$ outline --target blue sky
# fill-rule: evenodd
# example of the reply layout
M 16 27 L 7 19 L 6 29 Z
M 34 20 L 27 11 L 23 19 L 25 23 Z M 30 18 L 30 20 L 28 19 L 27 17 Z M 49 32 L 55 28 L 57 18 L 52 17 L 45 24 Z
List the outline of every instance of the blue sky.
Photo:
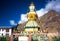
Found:
M 19 21 L 21 21 L 21 16 L 22 14 L 26 14 L 29 11 L 29 6 L 32 1 L 35 4 L 35 7 L 36 7 L 36 12 L 44 14 L 44 13 L 41 12 L 45 12 L 48 11 L 52 9 L 58 11 L 58 12 L 60 11 L 60 7 L 59 6 L 60 6 L 59 3 L 60 3 L 60 1 L 59 0 L 58 1 L 54 1 L 54 2 L 47 2 L 47 0 L 0 0 L 0 26 L 12 26 L 12 25 L 15 25 L 19 23 Z M 52 7 L 54 7 L 53 9 Z M 57 2 L 57 5 L 56 2 Z M 56 3 L 56 6 L 55 6 Z M 56 9 L 55 8 L 56 7 Z M 54 4 L 53 3 L 54 3 Z M 53 5 L 52 4 L 53 4 Z M 54 5 L 54 6 L 53 5 Z M 51 6 L 51 7 L 50 6 Z M 55 6 L 55 7 L 54 6 Z M 50 7 L 50 8 L 49 7 Z

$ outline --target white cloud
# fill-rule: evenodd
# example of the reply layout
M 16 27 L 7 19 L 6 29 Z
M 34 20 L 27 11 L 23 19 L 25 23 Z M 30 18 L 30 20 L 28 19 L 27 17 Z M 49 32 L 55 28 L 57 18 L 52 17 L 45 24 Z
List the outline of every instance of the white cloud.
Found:
M 42 8 L 41 9 L 36 11 L 36 12 L 38 16 L 39 17 L 43 15 L 48 12 L 48 11 Z
M 54 1 L 52 1 L 48 3 L 45 7 L 45 9 L 49 11 L 50 10 L 54 10 L 58 12 L 60 12 L 60 1 L 58 0 Z
M 57 1 L 50 1 L 50 2 L 46 4 L 45 8 L 41 8 L 41 9 L 36 11 L 36 13 L 38 14 L 38 18 L 39 17 L 45 14 L 46 13 L 51 10 L 56 10 L 54 11 L 60 12 L 60 0 L 55 0 Z
M 21 14 L 21 21 L 27 21 L 27 19 L 26 14 Z
M 19 20 L 18 24 L 23 23 L 21 22 L 23 21 Z
M 10 24 L 13 25 L 17 25 L 14 20 L 10 20 Z
M 26 18 L 26 14 L 21 14 L 21 19 L 18 23 L 18 24 L 28 21 L 27 16 Z

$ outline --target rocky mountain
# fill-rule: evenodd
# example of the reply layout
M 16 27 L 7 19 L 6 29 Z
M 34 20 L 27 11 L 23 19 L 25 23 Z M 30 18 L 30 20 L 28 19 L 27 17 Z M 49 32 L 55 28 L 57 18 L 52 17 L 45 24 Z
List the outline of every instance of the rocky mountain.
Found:
M 41 17 L 40 16 L 41 26 L 43 29 L 47 29 L 49 33 L 50 32 L 56 32 L 56 31 L 60 32 L 60 14 L 55 11 L 52 10 L 50 11 L 46 14 Z
M 44 15 L 40 17 L 37 19 L 36 20 L 36 21 L 42 29 L 45 29 L 49 31 L 47 32 L 56 32 L 56 31 L 60 32 L 60 14 L 55 11 L 52 10 L 50 11 Z M 20 30 L 24 30 L 24 26 L 25 26 L 27 22 L 23 23 L 22 23 L 17 26 L 17 30 L 22 31 Z
M 23 27 L 25 26 L 27 22 L 23 22 L 25 23 L 18 24 L 17 29 L 20 31 L 24 31 L 25 28 Z

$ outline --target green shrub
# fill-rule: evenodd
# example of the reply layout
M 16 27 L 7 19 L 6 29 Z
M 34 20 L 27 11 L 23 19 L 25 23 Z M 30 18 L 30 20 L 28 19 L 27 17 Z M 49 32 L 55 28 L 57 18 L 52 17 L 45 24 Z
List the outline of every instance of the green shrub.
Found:
M 1 37 L 1 41 L 7 41 L 6 38 L 7 37 Z
M 58 38 L 58 41 L 60 41 L 60 35 Z
M 60 41 L 60 36 L 58 37 L 54 36 L 56 37 L 52 37 L 53 39 L 53 41 Z

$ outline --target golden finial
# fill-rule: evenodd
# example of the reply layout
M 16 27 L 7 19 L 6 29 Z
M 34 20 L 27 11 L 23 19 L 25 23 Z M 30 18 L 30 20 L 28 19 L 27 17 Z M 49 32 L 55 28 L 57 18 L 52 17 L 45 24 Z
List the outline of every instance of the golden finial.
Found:
M 33 1 L 30 5 L 30 6 L 34 6 L 34 5 Z

